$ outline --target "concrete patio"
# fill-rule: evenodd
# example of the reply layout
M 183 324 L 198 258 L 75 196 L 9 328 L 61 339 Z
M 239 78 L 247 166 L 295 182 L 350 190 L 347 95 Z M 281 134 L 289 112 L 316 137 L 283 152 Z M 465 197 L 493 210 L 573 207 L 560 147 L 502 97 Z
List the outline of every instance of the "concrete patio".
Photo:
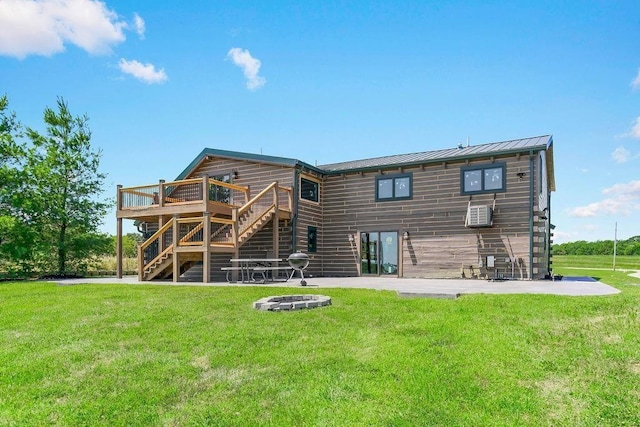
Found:
M 258 283 L 253 284 L 220 282 L 216 283 L 158 281 L 146 282 L 139 282 L 136 276 L 129 276 L 121 279 L 111 278 L 93 278 L 60 280 L 52 281 L 61 285 L 94 284 L 121 284 L 144 285 L 187 286 L 240 286 L 285 287 L 303 289 L 353 288 L 396 291 L 399 296 L 415 297 L 454 298 L 462 295 L 469 294 L 545 294 L 573 296 L 587 296 L 610 295 L 620 293 L 618 289 L 598 281 L 588 278 L 570 278 L 566 277 L 558 281 L 495 281 L 464 279 L 421 279 L 373 277 L 321 278 L 307 278 L 307 287 L 300 286 L 300 278 L 294 278 L 286 282 L 269 282 L 264 284 Z

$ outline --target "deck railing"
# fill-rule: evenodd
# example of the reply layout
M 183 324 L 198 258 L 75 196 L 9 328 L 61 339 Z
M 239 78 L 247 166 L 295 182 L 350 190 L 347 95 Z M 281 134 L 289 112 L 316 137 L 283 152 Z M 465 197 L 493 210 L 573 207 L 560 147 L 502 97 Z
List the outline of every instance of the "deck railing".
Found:
M 201 203 L 205 201 L 216 202 L 241 206 L 249 200 L 249 187 L 241 186 L 212 179 L 206 177 L 168 182 L 161 181 L 157 184 L 123 188 L 118 187 L 118 210 L 131 210 L 182 204 Z
M 175 203 L 186 203 L 201 202 L 203 191 L 210 194 L 212 186 L 226 188 L 240 194 L 244 202 L 241 206 L 231 205 L 231 219 L 207 215 L 196 217 L 179 218 L 174 216 L 149 238 L 138 246 L 138 268 L 139 280 L 143 280 L 146 271 L 153 268 L 156 263 L 166 260 L 174 250 L 174 240 L 179 247 L 203 247 L 210 245 L 236 248 L 256 231 L 252 227 L 275 210 L 276 205 L 283 210 L 293 211 L 292 188 L 278 186 L 277 182 L 272 183 L 249 200 L 249 188 L 213 180 L 194 179 L 132 188 L 118 188 L 119 203 L 130 209 L 158 206 Z M 208 218 L 210 226 L 204 227 Z M 149 203 L 150 199 L 158 203 Z M 156 193 L 159 199 L 154 200 Z

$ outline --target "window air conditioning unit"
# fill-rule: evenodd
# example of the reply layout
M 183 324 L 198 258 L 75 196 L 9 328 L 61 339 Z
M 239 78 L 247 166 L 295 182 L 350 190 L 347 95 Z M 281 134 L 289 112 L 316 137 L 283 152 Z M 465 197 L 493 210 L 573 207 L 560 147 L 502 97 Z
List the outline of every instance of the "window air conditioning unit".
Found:
M 466 227 L 472 227 L 470 228 L 481 227 L 491 227 L 493 220 L 492 215 L 493 211 L 491 206 L 485 205 L 481 205 L 477 206 L 469 206 L 468 209 L 466 221 Z

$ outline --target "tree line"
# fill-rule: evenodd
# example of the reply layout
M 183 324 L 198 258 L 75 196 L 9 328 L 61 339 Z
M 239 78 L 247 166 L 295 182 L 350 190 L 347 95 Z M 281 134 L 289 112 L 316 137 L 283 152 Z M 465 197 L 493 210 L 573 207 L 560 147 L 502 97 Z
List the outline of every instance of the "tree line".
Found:
M 553 255 L 614 255 L 614 240 L 603 240 L 594 242 L 580 241 L 570 242 L 553 245 Z M 625 240 L 616 241 L 616 255 L 640 255 L 640 236 L 635 236 Z
M 57 98 L 56 109 L 47 107 L 44 111 L 44 132 L 20 123 L 15 112 L 9 111 L 9 99 L 5 95 L 0 98 L 0 270 L 28 273 L 54 273 L 63 277 L 70 271 L 82 271 L 88 268 L 96 256 L 109 252 L 112 244 L 111 237 L 97 230 L 113 201 L 101 197 L 106 176 L 98 170 L 102 152 L 91 147 L 91 132 L 88 126 L 88 116 L 72 116 L 66 101 L 61 98 Z

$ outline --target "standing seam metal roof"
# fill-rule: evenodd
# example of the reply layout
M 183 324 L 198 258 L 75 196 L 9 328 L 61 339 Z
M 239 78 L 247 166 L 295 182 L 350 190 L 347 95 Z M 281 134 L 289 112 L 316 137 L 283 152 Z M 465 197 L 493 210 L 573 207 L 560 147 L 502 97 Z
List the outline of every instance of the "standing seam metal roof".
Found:
M 374 158 L 320 165 L 316 168 L 329 172 L 338 172 L 410 164 L 441 161 L 482 156 L 487 156 L 532 150 L 539 150 L 548 148 L 552 142 L 552 135 L 545 135 L 536 137 L 468 146 L 464 146 L 460 148 L 454 148 L 407 154 L 394 155 Z
M 327 174 L 336 174 L 345 172 L 414 164 L 446 161 L 527 151 L 548 149 L 552 143 L 552 135 L 544 135 L 535 137 L 513 140 L 438 150 L 365 159 L 315 166 L 309 164 L 296 159 L 232 151 L 205 148 L 180 174 L 176 179 L 183 179 L 189 174 L 208 156 L 255 161 L 293 167 L 300 166 L 305 169 Z

